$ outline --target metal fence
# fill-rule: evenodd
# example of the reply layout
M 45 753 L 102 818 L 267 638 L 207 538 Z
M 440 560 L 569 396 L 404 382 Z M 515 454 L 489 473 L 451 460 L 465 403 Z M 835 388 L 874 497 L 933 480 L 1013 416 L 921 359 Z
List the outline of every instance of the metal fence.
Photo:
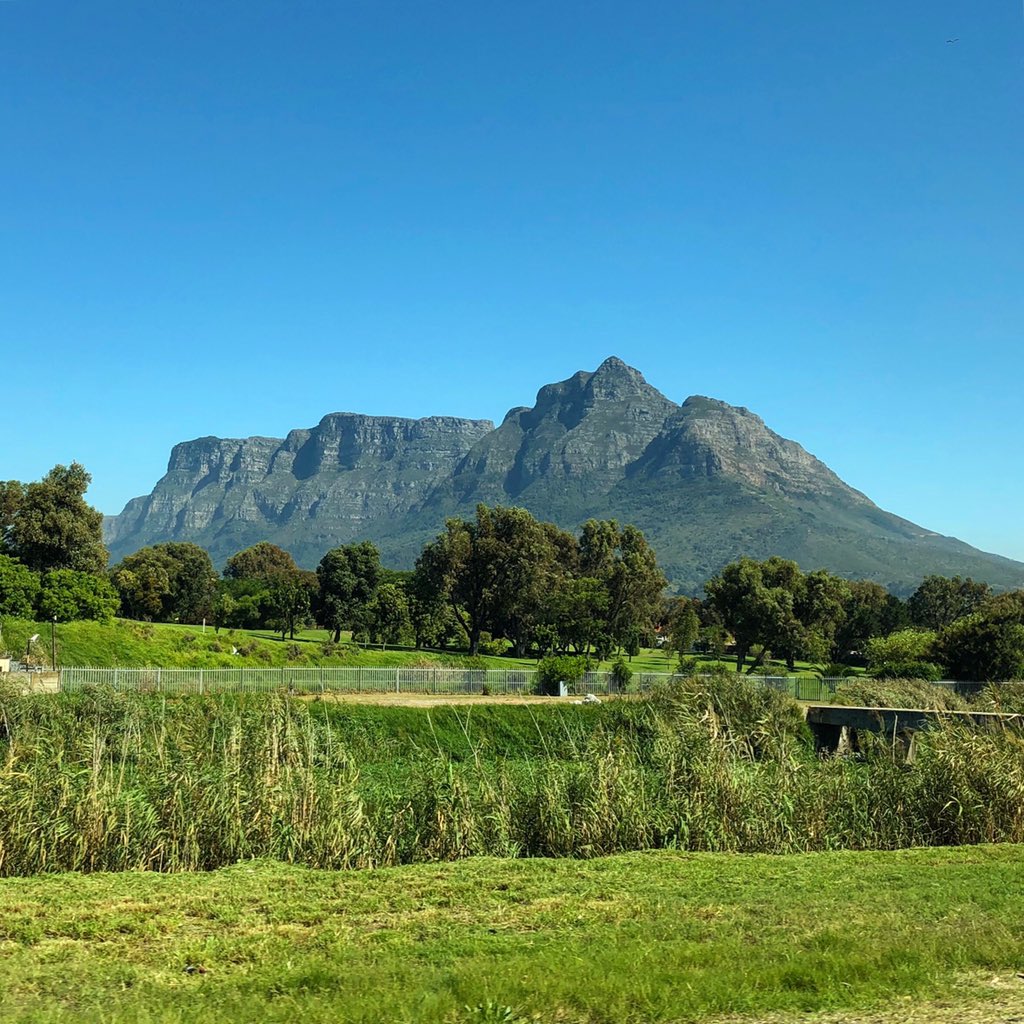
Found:
M 121 690 L 168 693 L 199 693 L 237 692 L 244 693 L 281 692 L 301 694 L 338 693 L 473 694 L 527 694 L 537 691 L 536 672 L 532 670 L 483 670 L 454 668 L 358 667 L 170 669 L 148 668 L 66 668 L 62 670 L 62 689 L 69 691 L 98 686 Z M 589 673 L 578 683 L 569 686 L 569 693 L 610 693 L 616 688 L 610 672 Z
M 529 694 L 538 692 L 537 671 L 526 669 L 492 669 L 376 667 L 189 668 L 100 668 L 68 667 L 61 670 L 61 690 L 72 691 L 99 686 L 116 690 L 176 694 L 285 692 L 299 694 L 338 693 L 392 693 L 454 695 L 459 694 Z M 841 679 L 787 676 L 753 676 L 746 679 L 802 700 L 829 701 Z M 618 691 L 611 672 L 589 672 L 578 682 L 566 684 L 568 693 L 577 697 L 588 693 L 605 695 Z M 632 678 L 631 689 L 646 691 L 675 677 L 667 673 L 637 673 Z

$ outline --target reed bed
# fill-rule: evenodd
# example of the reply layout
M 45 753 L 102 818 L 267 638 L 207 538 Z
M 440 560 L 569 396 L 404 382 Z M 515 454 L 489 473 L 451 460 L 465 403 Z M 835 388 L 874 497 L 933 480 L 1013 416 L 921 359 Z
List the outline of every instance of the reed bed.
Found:
M 912 763 L 884 742 L 870 743 L 859 758 L 816 757 L 789 698 L 736 681 L 683 683 L 640 701 L 565 710 L 559 718 L 538 716 L 529 708 L 505 707 L 506 743 L 488 742 L 497 720 L 480 725 L 460 717 L 461 743 L 432 727 L 434 712 L 421 711 L 416 737 L 401 739 L 379 722 L 356 732 L 336 715 L 282 696 L 173 698 L 100 692 L 28 697 L 0 693 L 0 876 L 60 871 L 206 870 L 252 858 L 269 858 L 323 868 L 360 868 L 485 855 L 505 857 L 587 857 L 655 848 L 769 853 L 1024 841 L 1024 737 L 1014 728 L 982 733 L 949 724 L 919 738 Z

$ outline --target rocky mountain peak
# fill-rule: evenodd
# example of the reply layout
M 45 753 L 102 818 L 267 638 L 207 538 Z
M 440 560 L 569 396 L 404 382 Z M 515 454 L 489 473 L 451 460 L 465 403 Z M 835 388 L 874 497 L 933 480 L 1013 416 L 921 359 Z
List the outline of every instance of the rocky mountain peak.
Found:
M 675 586 L 693 592 L 720 566 L 741 555 L 790 557 L 809 569 L 823 567 L 910 590 L 927 573 L 970 575 L 1004 587 L 1024 584 L 1024 565 L 982 553 L 885 513 L 795 442 L 774 433 L 754 412 L 697 394 L 678 405 L 649 384 L 639 371 L 612 355 L 593 371 L 583 371 L 539 389 L 534 407 L 514 407 L 496 429 L 491 422 L 438 416 L 418 420 L 340 412 L 327 415 L 314 427 L 292 430 L 286 438 L 200 439 L 175 446 L 166 474 L 150 494 L 130 501 L 121 515 L 104 523 L 114 561 L 146 544 L 185 539 L 206 546 L 217 562 L 261 539 L 288 548 L 302 565 L 313 567 L 329 547 L 368 538 L 380 545 L 386 564 L 411 567 L 425 540 L 439 532 L 447 515 L 471 514 L 477 502 L 521 506 L 570 530 L 592 516 L 634 523 L 646 532 Z
M 593 400 L 621 401 L 625 399 L 655 395 L 661 398 L 665 397 L 648 383 L 640 372 L 617 357 L 611 356 L 602 362 L 596 371 L 589 375 L 585 386 Z

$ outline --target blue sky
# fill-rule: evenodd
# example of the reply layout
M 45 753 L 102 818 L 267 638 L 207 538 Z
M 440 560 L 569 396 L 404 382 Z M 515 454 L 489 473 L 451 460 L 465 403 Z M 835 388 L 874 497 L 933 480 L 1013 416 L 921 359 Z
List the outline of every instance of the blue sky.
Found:
M 0 4 L 0 356 L 6 387 L 0 407 L 0 478 L 36 479 L 57 462 L 82 461 L 94 476 L 89 500 L 110 514 L 157 482 L 174 442 L 198 436 L 279 435 L 338 410 L 418 416 L 441 413 L 499 420 L 510 406 L 531 404 L 538 387 L 618 354 L 677 402 L 697 392 L 749 407 L 889 510 L 987 549 L 1024 559 L 1020 430 L 1024 326 L 1024 15 L 1019 0 L 866 0 L 853 4 L 784 0 L 633 3 L 435 2 L 9 0 Z

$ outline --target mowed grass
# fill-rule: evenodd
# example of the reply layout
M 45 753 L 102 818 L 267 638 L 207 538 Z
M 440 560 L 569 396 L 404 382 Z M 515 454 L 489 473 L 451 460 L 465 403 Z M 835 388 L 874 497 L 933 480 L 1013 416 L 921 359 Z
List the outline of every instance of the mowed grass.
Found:
M 79 621 L 56 626 L 57 661 L 64 666 L 101 667 L 227 667 L 338 666 L 391 667 L 468 666 L 492 669 L 537 669 L 537 659 L 482 655 L 469 659 L 467 652 L 356 645 L 346 633 L 342 644 L 325 646 L 332 636 L 324 629 L 308 629 L 286 638 L 270 630 L 215 629 L 212 625 L 187 625 L 115 619 L 107 622 Z M 32 657 L 48 665 L 51 657 L 51 623 L 5 618 L 1 622 L 4 647 L 17 659 L 25 655 L 31 635 L 39 635 L 31 649 Z M 634 673 L 673 673 L 679 659 L 667 650 L 643 649 L 627 662 Z M 698 664 L 708 669 L 719 666 L 735 672 L 735 658 L 717 660 L 699 654 Z M 784 664 L 770 661 L 760 670 L 767 674 L 787 674 Z M 797 673 L 811 673 L 814 666 L 798 661 Z M 614 659 L 594 663 L 595 669 L 609 670 Z
M 356 872 L 316 871 L 277 863 L 249 862 L 205 874 L 56 875 L 0 880 L 0 1018 L 5 1021 L 202 1022 L 412 1022 L 557 1021 L 561 1024 L 690 1021 L 726 1016 L 800 1015 L 842 1010 L 840 1019 L 872 1007 L 894 1007 L 893 1020 L 907 1019 L 911 1007 L 932 999 L 977 1004 L 1012 988 L 1024 963 L 1024 847 L 985 847 L 872 853 L 854 852 L 785 856 L 643 853 L 587 861 L 483 859 Z

